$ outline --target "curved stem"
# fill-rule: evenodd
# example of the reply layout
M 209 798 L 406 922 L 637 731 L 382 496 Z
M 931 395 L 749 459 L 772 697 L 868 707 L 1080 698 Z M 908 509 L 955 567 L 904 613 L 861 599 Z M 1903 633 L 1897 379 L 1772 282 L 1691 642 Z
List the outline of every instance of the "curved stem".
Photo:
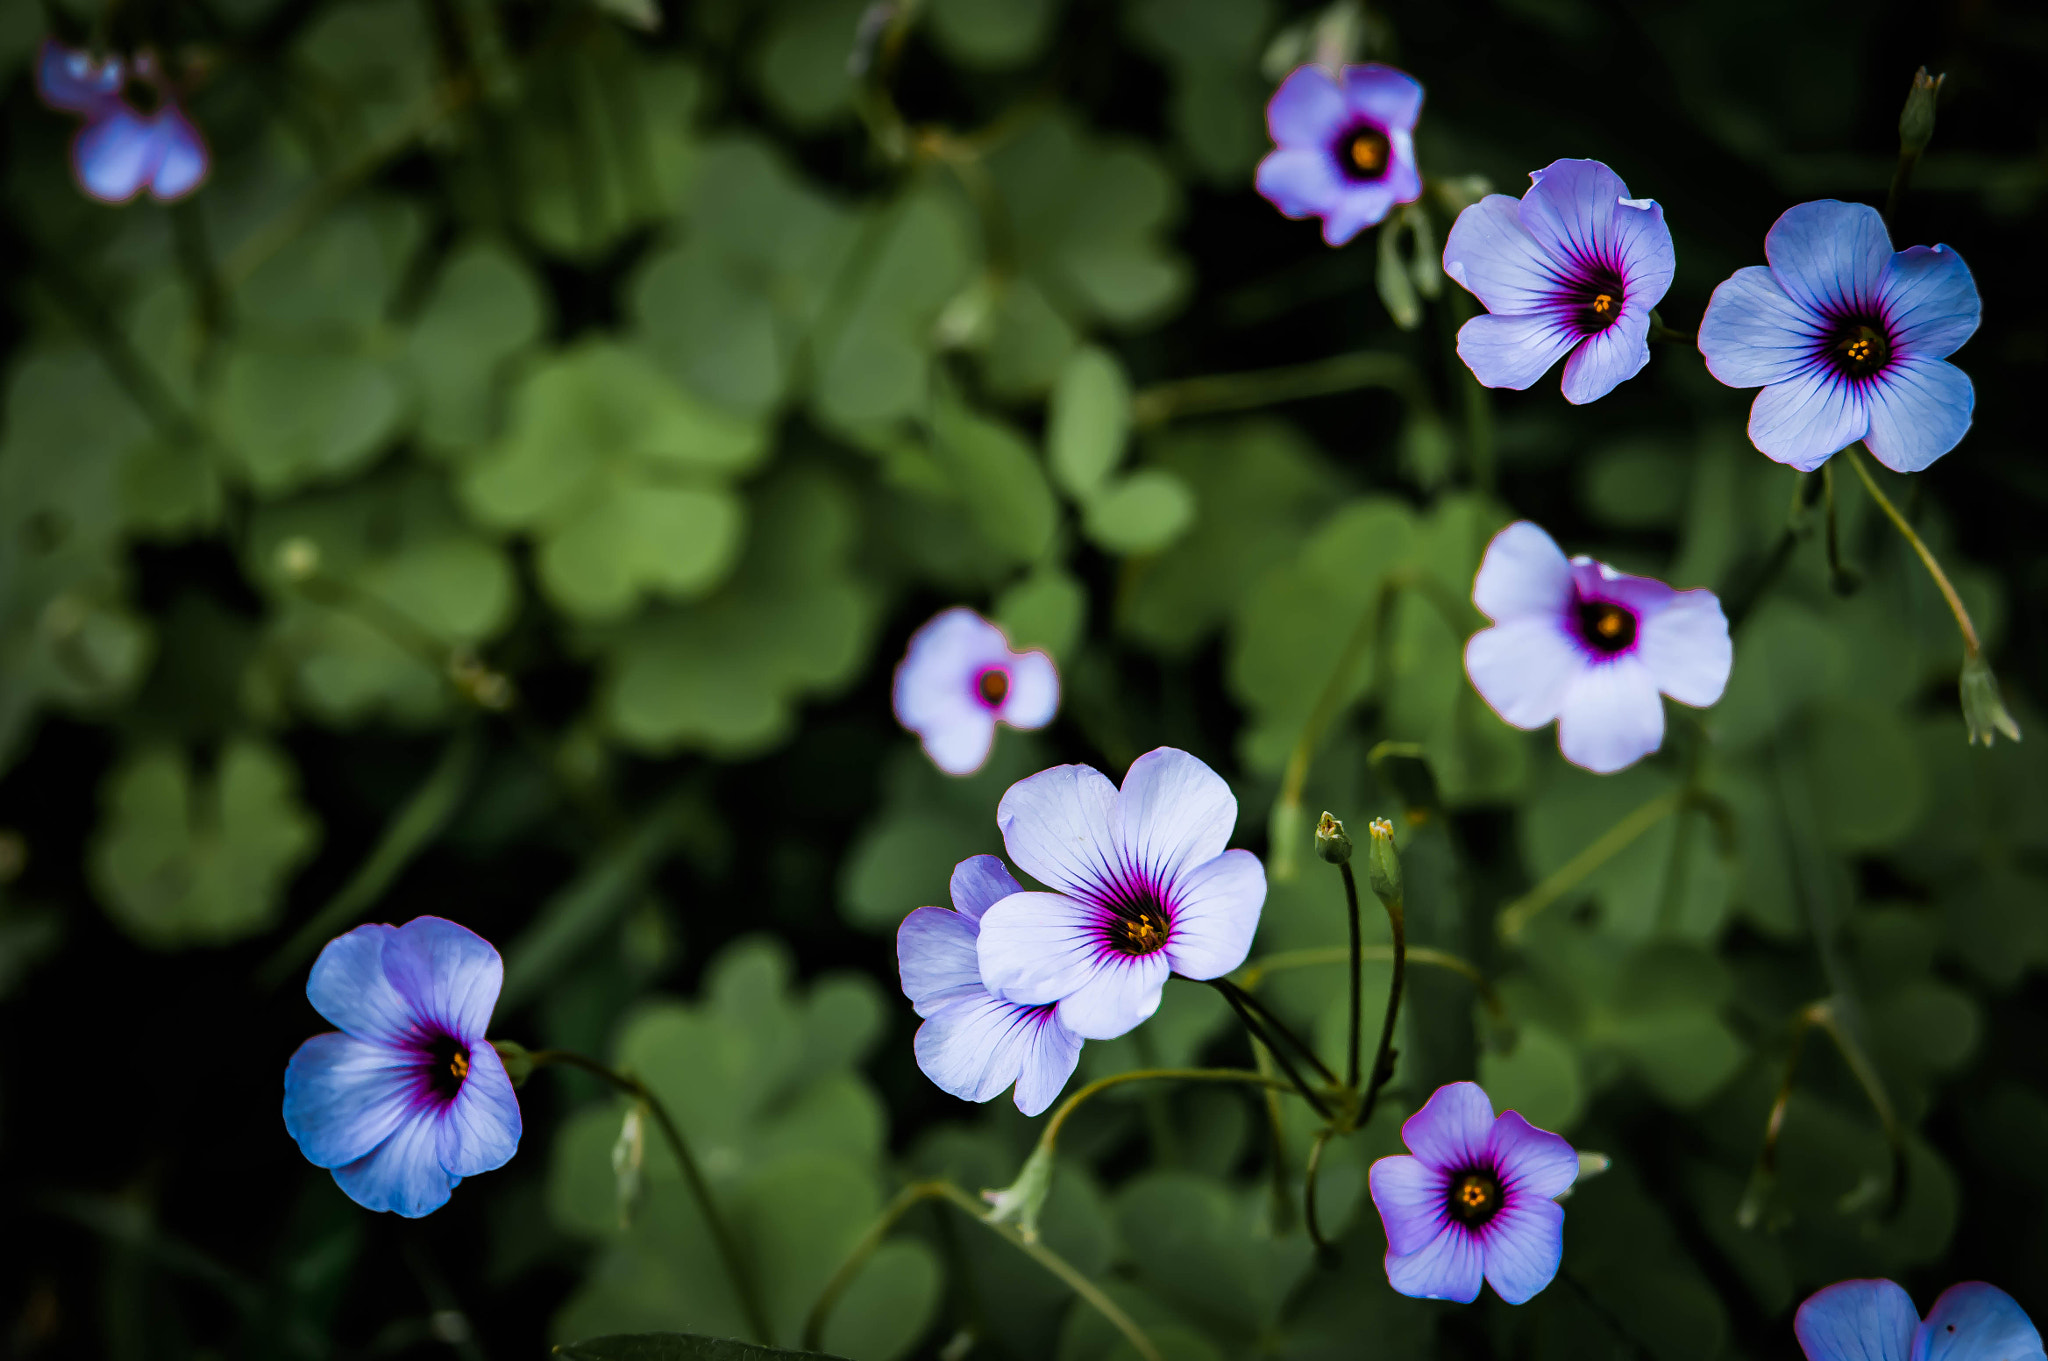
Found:
M 1358 1089 L 1360 1078 L 1360 1051 L 1362 1020 L 1362 979 L 1363 949 L 1358 892 L 1353 871 L 1348 861 L 1340 865 L 1347 902 L 1349 929 L 1349 980 L 1348 1043 L 1346 1086 L 1354 1090 Z
M 1907 1172 L 1905 1141 L 1888 1095 L 1874 1066 L 1841 1024 L 1831 1000 L 1825 999 L 1807 1004 L 1794 1016 L 1785 1068 L 1771 1105 L 1750 1186 L 1737 1212 L 1738 1224 L 1745 1228 L 1754 1227 L 1762 1212 L 1761 1202 L 1775 1178 L 1777 1148 L 1783 1132 L 1807 1033 L 1817 1027 L 1829 1034 L 1878 1117 L 1887 1143 L 1890 1165 L 1886 1216 L 1895 1215 L 1903 1202 Z
M 1502 909 L 1497 923 L 1500 936 L 1508 942 L 1516 940 L 1534 916 L 1612 858 L 1659 821 L 1677 811 L 1690 796 L 1681 787 L 1655 797 L 1631 812 L 1534 888 Z
M 662 1131 L 707 1224 L 732 1283 L 746 1323 L 761 1343 L 772 1345 L 775 1339 L 736 1242 L 714 1201 L 699 1166 L 661 1099 L 639 1079 L 620 1073 L 588 1057 L 567 1050 L 547 1049 L 531 1053 L 533 1067 L 558 1065 L 589 1073 L 647 1106 Z
M 1256 988 L 1269 975 L 1298 968 L 1348 962 L 1348 947 L 1320 947 L 1274 953 L 1243 967 L 1237 981 L 1246 989 Z M 1459 974 L 1473 984 L 1489 1013 L 1497 1017 L 1503 1014 L 1504 1008 L 1492 985 L 1475 965 L 1455 954 L 1426 946 L 1409 946 L 1406 952 L 1408 963 L 1439 968 Z M 1365 945 L 1361 958 L 1389 962 L 1394 955 L 1391 946 Z
M 1393 896 L 1383 899 L 1392 935 L 1393 965 L 1386 1012 L 1370 1078 L 1355 1123 L 1355 1127 L 1363 1127 L 1370 1121 L 1379 1095 L 1394 1074 L 1393 1041 L 1405 980 L 1405 922 L 1404 903 L 1397 886 Z M 1345 865 L 1346 875 L 1348 880 L 1350 867 Z
M 1307 1159 L 1304 1184 L 1304 1213 L 1306 1229 L 1312 1243 L 1319 1253 L 1331 1254 L 1335 1250 L 1322 1233 L 1319 1221 L 1316 1196 L 1319 1168 L 1323 1151 L 1335 1131 L 1326 1126 L 1316 1134 Z
M 1140 427 L 1158 425 L 1182 416 L 1254 409 L 1282 402 L 1335 394 L 1362 388 L 1382 388 L 1396 392 L 1407 406 L 1428 407 L 1428 389 L 1413 364 L 1401 355 L 1361 350 L 1303 364 L 1174 380 L 1143 388 L 1133 396 L 1133 422 Z
M 1876 504 L 1910 545 L 1934 581 L 1957 622 L 1965 646 L 1967 658 L 1975 658 L 1981 654 L 1981 644 L 1973 623 L 1959 595 L 1929 548 L 1879 486 L 1852 446 L 1842 451 L 1842 457 L 1847 460 Z
M 1252 1015 L 1242 999 L 1248 995 L 1232 989 L 1221 979 L 1210 981 L 1226 998 L 1255 1043 L 1263 1046 L 1294 1088 L 1320 1116 L 1327 1120 L 1331 1114 L 1325 1102 L 1303 1079 L 1293 1063 Z
M 1258 998 L 1238 988 L 1235 984 L 1225 979 L 1210 980 L 1211 985 L 1225 991 L 1226 995 L 1235 994 L 1263 1023 L 1268 1030 L 1284 1039 L 1309 1062 L 1326 1082 L 1334 1086 L 1339 1082 L 1337 1076 L 1323 1061 L 1311 1045 L 1294 1034 L 1279 1017 Z
M 1039 1148 L 1049 1152 L 1055 1145 L 1062 1126 L 1083 1102 L 1102 1091 L 1132 1081 L 1158 1079 L 1201 1081 L 1240 1082 L 1272 1089 L 1284 1089 L 1286 1084 L 1257 1072 L 1240 1069 L 1155 1068 L 1134 1070 L 1098 1079 L 1075 1091 L 1055 1111 L 1040 1137 Z

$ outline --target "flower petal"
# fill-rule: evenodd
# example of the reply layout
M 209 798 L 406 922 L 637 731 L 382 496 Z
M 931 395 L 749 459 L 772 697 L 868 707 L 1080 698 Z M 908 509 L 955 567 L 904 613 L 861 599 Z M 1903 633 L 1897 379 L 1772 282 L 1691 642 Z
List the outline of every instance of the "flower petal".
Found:
M 1140 756 L 1129 768 L 1118 796 L 1113 823 L 1124 865 L 1141 873 L 1154 883 L 1173 884 L 1184 874 L 1217 858 L 1225 850 L 1236 823 L 1237 802 L 1228 784 L 1205 763 L 1180 749 L 1161 747 Z
M 1375 1161 L 1369 1171 L 1370 1194 L 1382 1220 L 1390 1256 L 1415 1253 L 1436 1239 L 1450 1220 L 1446 1212 L 1449 1173 L 1412 1156 L 1389 1156 Z
M 1552 618 L 1562 615 L 1572 600 L 1572 568 L 1556 542 L 1535 523 L 1524 520 L 1507 525 L 1490 540 L 1474 580 L 1473 603 L 1484 615 L 1500 624 L 1526 615 Z
M 378 1148 L 364 1157 L 333 1169 L 334 1180 L 349 1197 L 369 1210 L 393 1212 L 407 1218 L 419 1218 L 444 1205 L 461 1178 L 446 1171 L 439 1161 L 437 1146 L 437 1122 L 431 1113 L 421 1110 L 402 1123 Z
M 956 912 L 976 923 L 991 905 L 1007 896 L 1024 890 L 998 857 L 984 854 L 967 858 L 957 865 L 950 881 L 950 897 Z
M 422 916 L 397 929 L 384 942 L 384 967 L 394 989 L 407 1001 L 416 1016 L 471 1047 L 482 1043 L 502 985 L 503 965 L 499 953 L 487 941 L 461 925 L 436 916 Z
M 2042 1338 L 2022 1308 L 2006 1292 L 1983 1282 L 1964 1282 L 1951 1287 L 1937 1299 L 1914 1337 L 1910 1361 L 2040 1361 L 2044 1356 Z
M 1463 1081 L 1440 1086 L 1427 1103 L 1403 1124 L 1402 1139 L 1413 1154 L 1435 1168 L 1447 1172 L 1481 1166 L 1484 1162 L 1494 1118 L 1492 1104 L 1483 1089 L 1473 1082 Z
M 1560 159 L 1531 174 L 1532 186 L 1520 201 L 1520 216 L 1526 228 L 1548 255 L 1557 260 L 1610 261 L 1615 254 L 1616 236 L 1613 225 L 1618 206 L 1629 194 L 1621 178 L 1602 162 L 1585 159 Z M 1631 227 L 1640 228 L 1639 219 Z
M 1826 327 L 1825 320 L 1786 293 L 1769 267 L 1752 265 L 1739 270 L 1716 287 L 1699 326 L 1697 344 L 1710 374 L 1727 387 L 1746 388 L 1788 382 L 1809 364 Z
M 1015 1084 L 1014 1103 L 1023 1116 L 1035 1117 L 1048 1108 L 1059 1095 L 1075 1070 L 1083 1040 L 1059 1022 L 1055 1013 L 1041 1010 L 1037 1025 L 1025 1037 L 1019 1075 Z
M 1982 302 L 1968 268 L 1957 254 L 1945 246 L 1931 247 L 1913 247 L 1892 256 L 1880 282 L 1879 297 L 1896 352 L 1924 359 L 1943 359 L 1966 342 L 1979 326 Z
M 1483 1281 L 1483 1256 L 1478 1239 L 1459 1225 L 1449 1223 L 1433 1241 L 1415 1252 L 1403 1255 L 1389 1254 L 1384 1261 L 1389 1283 L 1397 1292 L 1411 1297 L 1450 1300 L 1469 1303 L 1477 1298 Z
M 1725 689 L 1732 667 L 1732 647 L 1727 620 L 1717 597 L 1710 591 L 1702 589 L 1676 593 L 1670 602 L 1654 612 L 1641 613 L 1637 649 L 1660 691 L 1679 702 L 1703 708 L 1717 702 Z
M 1562 391 L 1567 401 L 1579 406 L 1597 400 L 1643 369 L 1649 362 L 1649 316 L 1647 304 L 1639 308 L 1632 297 L 1619 317 L 1605 330 L 1587 337 L 1568 357 L 1562 379 Z
M 283 1117 L 288 1131 L 310 1163 L 331 1169 L 367 1155 L 392 1134 L 413 1106 L 417 1057 L 406 1051 L 332 1031 L 307 1040 L 294 1054 L 286 1066 Z
M 73 169 L 82 190 L 94 199 L 111 204 L 130 201 L 152 177 L 161 158 L 162 148 L 156 125 L 122 104 L 102 113 L 77 133 L 72 145 Z
M 1894 253 L 1880 213 L 1869 205 L 1822 200 L 1794 206 L 1781 215 L 1766 235 L 1765 252 L 1774 276 L 1787 295 L 1811 311 L 1830 314 L 1868 306 L 1878 298 L 1879 283 Z
M 976 920 L 963 913 L 929 906 L 916 909 L 903 920 L 896 937 L 901 987 L 919 1016 L 928 1017 L 953 1001 L 987 994 L 979 969 Z
M 1297 67 L 1280 85 L 1267 104 L 1266 116 L 1269 133 L 1276 145 L 1285 148 L 1308 147 L 1321 149 L 1334 138 L 1351 118 L 1350 107 L 1337 81 L 1321 66 L 1310 64 Z
M 1561 618 L 1525 614 L 1475 634 L 1466 645 L 1465 664 L 1468 677 L 1481 697 L 1507 724 L 1527 731 L 1557 719 L 1571 683 L 1587 665 L 1580 646 L 1566 634 Z
M 509 1161 L 517 1151 L 523 1128 L 521 1112 L 512 1083 L 496 1050 L 486 1041 L 470 1047 L 468 1057 L 469 1070 L 454 1100 L 441 1109 L 437 1134 L 437 1155 L 443 1168 L 454 1177 L 467 1177 L 494 1170 Z
M 1057 670 L 1050 656 L 1042 651 L 1032 651 L 1011 655 L 1009 693 L 999 712 L 1000 721 L 1020 730 L 1029 730 L 1046 726 L 1057 712 L 1060 696 L 1060 683 Z
M 156 114 L 157 133 L 160 155 L 149 184 L 151 195 L 163 203 L 173 201 L 193 192 L 205 178 L 210 163 L 206 146 L 198 131 L 179 108 L 167 105 Z
M 1448 234 L 1442 264 L 1448 276 L 1474 295 L 1490 312 L 1510 315 L 1535 313 L 1551 305 L 1560 284 L 1558 265 L 1522 224 L 1518 199 L 1494 193 L 1463 209 Z
M 1171 932 L 1163 953 L 1173 972 L 1193 980 L 1208 980 L 1227 974 L 1245 961 L 1259 921 L 1268 886 L 1261 861 L 1248 850 L 1230 850 L 1176 880 L 1173 895 Z
M 1384 131 L 1411 130 L 1419 117 L 1424 98 L 1424 87 L 1412 76 L 1395 68 L 1377 63 L 1366 63 L 1342 67 L 1342 95 L 1351 110 L 1370 119 Z
M 1341 246 L 1353 239 L 1359 232 L 1384 220 L 1396 204 L 1411 200 L 1419 194 L 1419 184 L 1403 174 L 1401 163 L 1396 159 L 1386 177 L 1378 181 L 1347 185 L 1341 194 L 1324 213 L 1323 237 L 1327 245 Z M 1390 157 L 1398 154 L 1390 149 Z
M 1545 1199 L 1557 1197 L 1575 1182 L 1579 1171 L 1578 1155 L 1567 1140 L 1556 1134 L 1536 1128 L 1515 1110 L 1504 1111 L 1493 1124 L 1487 1140 L 1491 1162 L 1502 1183 L 1509 1204 L 1517 1195 Z
M 1656 680 L 1639 654 L 1626 654 L 1583 670 L 1567 691 L 1559 717 L 1559 747 L 1568 761 L 1597 773 L 1614 773 L 1660 748 L 1664 731 L 1664 716 Z
M 1534 1297 L 1554 1279 L 1562 1257 L 1563 1206 L 1551 1199 L 1525 1196 L 1508 1200 L 1478 1234 L 1482 1244 L 1486 1279 L 1506 1303 L 1519 1305 Z
M 1108 955 L 1088 981 L 1061 999 L 1057 1006 L 1058 1021 L 1083 1039 L 1111 1040 L 1129 1032 L 1155 1013 L 1161 1000 L 1164 984 L 1172 971 L 1163 951 L 1141 956 Z
M 1255 175 L 1256 190 L 1285 215 L 1292 218 L 1324 215 L 1334 210 L 1349 187 L 1325 148 L 1281 148 L 1268 154 L 1260 162 Z
M 1675 275 L 1675 248 L 1660 205 L 1655 200 L 1622 198 L 1617 204 L 1609 225 L 1612 256 L 1619 262 L 1625 285 L 1627 306 L 1642 308 L 1645 314 L 1663 299 Z
M 1974 389 L 1967 375 L 1943 359 L 1896 358 L 1880 378 L 1865 385 L 1870 425 L 1865 441 L 1872 455 L 1892 470 L 1904 473 L 1921 471 L 1957 445 L 1969 429 L 1973 417 Z
M 387 924 L 366 924 L 330 941 L 321 951 L 308 976 L 307 995 L 314 1008 L 330 1022 L 354 1037 L 395 1046 L 415 1028 L 415 1009 L 408 999 L 400 995 L 388 976 L 384 964 L 384 944 L 398 929 Z
M 1056 1003 L 1085 985 L 1101 966 L 1107 948 L 1099 921 L 1103 910 L 1057 893 L 1025 892 L 1003 899 L 982 916 L 977 947 L 980 975 L 988 991 L 1006 1000 L 1031 1005 Z
M 1018 1082 L 1028 1065 L 1056 1066 L 1063 1052 L 1067 1068 L 1051 1091 L 1054 1096 L 1071 1071 L 1079 1049 L 1079 1040 L 1061 1029 L 1050 1008 L 1021 1006 L 985 996 L 957 1001 L 934 1013 L 919 1030 L 913 1044 L 919 1067 L 941 1089 L 964 1100 L 986 1102 Z M 1044 1071 L 1034 1071 L 1032 1097 L 1039 1095 L 1049 1077 Z M 1052 1046 L 1049 1056 L 1036 1053 L 1044 1044 Z
M 995 715 L 974 691 L 977 676 L 986 667 L 1009 664 L 1011 654 L 1001 631 L 970 609 L 957 607 L 941 612 L 912 635 L 892 682 L 892 706 L 900 724 L 919 735 L 928 755 L 940 769 L 956 775 L 973 773 L 986 760 L 994 735 Z
M 1786 381 L 1765 387 L 1754 400 L 1747 430 L 1754 446 L 1774 460 L 1803 471 L 1811 471 L 1841 449 L 1866 436 L 1870 427 L 1870 409 L 1853 384 L 1816 362 Z
M 1890 1280 L 1860 1279 L 1843 1281 L 1825 1288 L 1803 1302 L 1795 1315 L 1794 1332 L 1809 1361 L 1907 1361 L 1920 1318 L 1906 1290 Z
M 103 62 L 95 61 L 88 52 L 66 48 L 51 38 L 45 38 L 39 53 L 36 75 L 37 93 L 49 107 L 69 112 L 89 113 L 119 97 L 125 81 L 125 71 L 120 58 L 110 58 Z
M 1112 827 L 1119 792 L 1101 772 L 1084 765 L 1064 765 L 1042 771 L 1010 786 L 999 803 L 996 820 L 1012 862 L 1042 883 L 1059 891 L 1090 898 L 1113 882 L 1113 868 L 1120 863 L 1119 848 Z
M 931 718 L 919 734 L 923 750 L 937 768 L 948 775 L 965 776 L 977 772 L 989 757 L 995 737 L 996 715 L 970 699 L 957 705 L 951 715 Z
M 1456 351 L 1483 387 L 1526 390 L 1582 341 L 1579 331 L 1548 314 L 1534 313 L 1521 315 L 1493 314 L 1476 316 L 1465 322 L 1458 332 Z

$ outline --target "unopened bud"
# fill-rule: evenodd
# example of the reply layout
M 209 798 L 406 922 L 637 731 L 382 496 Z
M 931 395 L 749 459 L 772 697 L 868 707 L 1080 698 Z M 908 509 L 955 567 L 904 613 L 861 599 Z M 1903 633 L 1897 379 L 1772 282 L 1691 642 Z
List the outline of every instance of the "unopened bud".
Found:
M 1961 701 L 1967 728 L 1967 741 L 1973 744 L 1981 740 L 1987 748 L 1993 745 L 1997 734 L 2016 742 L 2021 740 L 2021 731 L 2003 703 L 1996 677 L 1982 654 L 1972 654 L 1966 658 L 1960 680 Z
M 278 547 L 276 555 L 278 569 L 288 581 L 303 582 L 317 573 L 320 566 L 320 553 L 316 544 L 310 539 L 303 536 L 294 536 L 284 540 Z
M 1403 895 L 1402 874 L 1399 856 L 1394 841 L 1394 827 L 1389 819 L 1379 818 L 1370 823 L 1369 882 L 1373 891 L 1386 905 L 1400 904 Z
M 1039 1217 L 1050 1191 L 1054 1162 L 1052 1148 L 1041 1142 L 1027 1160 L 1015 1181 L 1008 1187 L 997 1190 L 983 1190 L 982 1197 L 991 1207 L 987 1217 L 993 1223 L 1015 1222 L 1021 1236 L 1027 1243 L 1036 1241 L 1039 1233 Z
M 629 1228 L 642 1193 L 645 1146 L 645 1105 L 636 1100 L 627 1109 L 620 1132 L 611 1152 L 611 1162 L 615 1174 L 619 1222 L 621 1230 Z
M 504 1040 L 495 1040 L 491 1042 L 515 1089 L 522 1086 L 534 1070 L 534 1064 L 529 1050 L 515 1042 Z
M 1353 843 L 1341 822 L 1327 811 L 1321 815 L 1315 830 L 1315 847 L 1318 855 L 1325 861 L 1334 865 L 1343 865 L 1350 860 L 1353 850 Z
M 1937 95 L 1945 75 L 1930 76 L 1925 67 L 1921 67 L 1915 75 L 1899 120 L 1901 151 L 1915 157 L 1923 151 L 1931 139 L 1935 124 Z

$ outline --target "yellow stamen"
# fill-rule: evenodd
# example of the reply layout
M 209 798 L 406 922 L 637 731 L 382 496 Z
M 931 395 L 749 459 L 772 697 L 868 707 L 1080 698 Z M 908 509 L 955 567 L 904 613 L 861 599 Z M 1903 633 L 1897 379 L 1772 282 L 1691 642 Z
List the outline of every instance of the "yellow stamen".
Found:
M 451 1073 L 458 1079 L 464 1079 L 468 1074 L 470 1065 L 466 1052 L 458 1050 L 453 1055 L 450 1066 Z
M 1611 294 L 1605 293 L 1599 293 L 1593 300 L 1591 305 L 1594 312 L 1604 315 L 1612 310 L 1614 306 L 1614 300 Z

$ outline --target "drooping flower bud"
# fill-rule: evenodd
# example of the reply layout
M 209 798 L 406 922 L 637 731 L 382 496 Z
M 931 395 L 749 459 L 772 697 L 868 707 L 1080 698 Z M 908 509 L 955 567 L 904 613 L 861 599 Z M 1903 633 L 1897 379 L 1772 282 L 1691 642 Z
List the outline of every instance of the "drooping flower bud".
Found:
M 1994 744 L 1995 736 L 2002 735 L 2014 742 L 2021 740 L 2021 731 L 2003 703 L 1996 677 L 1982 654 L 1971 654 L 1966 658 L 1960 681 L 1961 702 L 1967 727 L 1967 740 L 1973 744 L 1981 740 L 1987 748 Z
M 1389 819 L 1379 818 L 1370 823 L 1369 880 L 1372 889 L 1382 902 L 1391 906 L 1401 903 L 1403 895 L 1402 874 L 1399 856 L 1395 846 L 1393 825 Z
M 617 1211 L 621 1230 L 630 1228 L 642 1194 L 645 1156 L 645 1124 L 646 1108 L 644 1102 L 636 1101 L 627 1107 L 618 1137 L 611 1151 L 611 1163 L 615 1174 Z
M 1336 865 L 1343 865 L 1351 859 L 1353 844 L 1341 821 L 1326 811 L 1322 815 L 1315 830 L 1315 846 L 1318 855 L 1327 862 Z
M 1930 76 L 1924 65 L 1916 72 L 1899 120 L 1901 152 L 1915 156 L 1922 153 L 1931 139 L 1935 124 L 1937 95 L 1945 75 Z
M 981 1192 L 984 1200 L 991 1206 L 987 1219 L 995 1223 L 1015 1223 L 1025 1242 L 1036 1242 L 1039 1231 L 1039 1217 L 1050 1191 L 1054 1162 L 1053 1149 L 1041 1142 L 1023 1165 L 1017 1178 L 1009 1187 Z

